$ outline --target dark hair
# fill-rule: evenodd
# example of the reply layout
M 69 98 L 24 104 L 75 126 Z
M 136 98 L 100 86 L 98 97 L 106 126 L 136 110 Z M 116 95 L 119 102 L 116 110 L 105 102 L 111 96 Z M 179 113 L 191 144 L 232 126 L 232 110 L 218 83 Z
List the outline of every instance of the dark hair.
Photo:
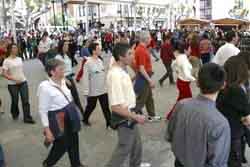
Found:
M 209 39 L 209 37 L 207 33 L 204 33 L 202 37 L 204 39 Z
M 47 31 L 45 31 L 42 36 L 42 39 L 44 37 L 48 37 L 49 35 Z
M 129 44 L 125 43 L 120 43 L 120 42 L 115 45 L 113 50 L 113 54 L 112 54 L 115 60 L 118 61 L 119 61 L 121 56 L 124 57 L 127 52 L 130 48 Z
M 236 32 L 232 31 L 228 31 L 225 35 L 225 39 L 227 42 L 231 42 L 233 39 L 234 38 L 236 37 Z
M 250 52 L 248 51 L 242 51 L 244 52 L 240 52 L 237 56 L 237 57 L 247 64 L 248 68 L 249 71 L 250 69 Z
M 184 54 L 185 52 L 185 46 L 186 46 L 184 41 L 180 40 L 178 41 L 177 41 L 175 46 L 174 47 L 174 51 L 178 51 L 179 53 Z
M 60 40 L 58 44 L 57 50 L 59 55 L 60 54 L 63 58 L 64 57 L 63 48 L 65 41 L 64 40 Z
M 199 71 L 198 76 L 198 83 L 202 94 L 208 94 L 215 93 L 221 89 L 224 84 L 226 78 L 226 74 L 223 68 L 218 65 L 214 63 L 207 63 L 206 65 L 205 63 Z
M 7 48 L 7 54 L 6 54 L 8 58 L 11 54 L 11 53 L 13 46 L 19 47 L 18 46 L 16 43 L 12 43 L 8 45 Z M 18 47 L 18 49 L 19 49 L 19 48 Z
M 58 59 L 53 58 L 53 59 L 48 60 L 47 65 L 46 63 L 45 69 L 49 77 L 51 77 L 52 76 L 51 71 L 55 70 L 58 66 L 64 65 L 64 62 Z
M 90 55 L 93 55 L 93 53 L 96 49 L 98 45 L 99 46 L 100 45 L 96 42 L 94 42 L 90 43 L 90 45 L 88 47 Z
M 245 83 L 248 79 L 248 69 L 247 64 L 238 57 L 236 56 L 232 56 L 225 62 L 224 67 L 225 70 L 227 74 L 227 87 L 235 86 L 239 86 L 240 84 Z

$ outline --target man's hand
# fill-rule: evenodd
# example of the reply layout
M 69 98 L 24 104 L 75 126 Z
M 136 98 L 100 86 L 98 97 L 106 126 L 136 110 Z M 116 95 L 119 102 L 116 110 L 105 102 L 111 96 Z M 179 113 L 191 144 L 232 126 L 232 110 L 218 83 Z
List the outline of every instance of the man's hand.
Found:
M 147 118 L 143 115 L 141 115 L 135 114 L 133 117 L 133 118 L 136 122 L 140 124 L 144 124 L 146 119 Z

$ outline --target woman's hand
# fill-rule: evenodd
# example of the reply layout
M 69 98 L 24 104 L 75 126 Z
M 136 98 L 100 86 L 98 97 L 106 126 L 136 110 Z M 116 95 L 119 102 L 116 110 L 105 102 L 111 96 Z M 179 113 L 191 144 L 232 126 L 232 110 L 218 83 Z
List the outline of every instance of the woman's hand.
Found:
M 52 143 L 54 141 L 54 137 L 51 131 L 47 126 L 44 130 L 45 140 L 50 143 Z
M 246 126 L 250 126 L 250 115 L 249 115 L 245 117 L 244 117 L 241 119 L 242 123 Z

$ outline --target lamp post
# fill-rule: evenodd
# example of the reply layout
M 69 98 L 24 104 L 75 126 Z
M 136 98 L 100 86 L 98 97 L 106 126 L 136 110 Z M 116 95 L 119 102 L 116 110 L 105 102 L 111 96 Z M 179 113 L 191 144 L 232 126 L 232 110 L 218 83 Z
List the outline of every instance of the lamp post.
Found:
M 54 28 L 56 31 L 56 25 L 57 27 L 56 23 L 56 19 L 55 10 L 55 0 L 53 0 L 51 1 L 53 9 L 53 14 L 54 24 Z
M 65 15 L 64 11 L 65 13 L 64 8 L 64 0 L 61 0 L 61 4 L 62 14 L 62 19 L 63 29 L 65 32 Z

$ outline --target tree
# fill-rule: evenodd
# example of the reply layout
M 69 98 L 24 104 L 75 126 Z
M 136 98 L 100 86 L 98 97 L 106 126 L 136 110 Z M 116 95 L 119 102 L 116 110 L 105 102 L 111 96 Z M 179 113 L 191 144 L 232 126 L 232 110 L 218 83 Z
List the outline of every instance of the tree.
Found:
M 35 20 L 33 20 L 34 16 L 38 15 L 39 13 L 43 13 L 47 11 L 48 11 L 51 1 L 49 0 L 25 0 L 26 8 L 26 13 L 27 11 L 26 15 L 27 14 L 25 18 L 26 22 L 26 28 L 29 28 L 30 24 L 31 26 L 32 24 Z

